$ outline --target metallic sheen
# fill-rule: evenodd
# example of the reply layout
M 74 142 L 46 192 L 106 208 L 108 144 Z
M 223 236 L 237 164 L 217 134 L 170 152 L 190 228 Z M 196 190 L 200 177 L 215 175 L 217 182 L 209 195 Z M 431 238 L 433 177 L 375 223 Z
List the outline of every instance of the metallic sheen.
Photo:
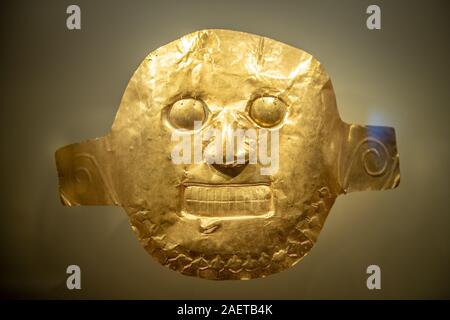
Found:
M 297 263 L 309 252 L 316 241 L 336 197 L 346 192 L 395 188 L 399 183 L 399 163 L 394 128 L 346 124 L 340 119 L 330 78 L 320 63 L 311 55 L 294 47 L 260 36 L 228 30 L 203 30 L 185 36 L 158 49 L 147 56 L 135 72 L 126 89 L 110 133 L 104 137 L 66 146 L 56 152 L 61 198 L 64 205 L 121 205 L 128 214 L 131 225 L 143 247 L 162 264 L 187 275 L 210 279 L 248 279 L 262 277 L 281 271 Z M 171 160 L 172 141 L 171 134 L 175 129 L 193 135 L 193 120 L 201 121 L 203 128 L 279 128 L 279 171 L 271 176 L 261 175 L 258 164 L 175 164 Z

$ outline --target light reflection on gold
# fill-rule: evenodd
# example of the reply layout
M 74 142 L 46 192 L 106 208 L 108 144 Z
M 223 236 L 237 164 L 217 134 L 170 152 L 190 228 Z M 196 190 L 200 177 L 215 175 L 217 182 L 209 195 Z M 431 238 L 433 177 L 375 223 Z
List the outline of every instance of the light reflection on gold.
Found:
M 156 50 L 147 56 L 133 75 L 123 96 L 112 130 L 107 136 L 66 146 L 56 152 L 61 198 L 65 205 L 121 205 L 128 214 L 132 228 L 145 249 L 161 263 L 184 274 L 210 279 L 248 279 L 266 276 L 290 267 L 302 259 L 316 242 L 330 209 L 338 195 L 353 191 L 391 189 L 399 184 L 399 166 L 394 129 L 385 127 L 350 125 L 340 120 L 330 78 L 319 62 L 306 52 L 270 39 L 246 33 L 226 30 L 204 30 L 187 35 Z M 203 121 L 202 131 L 211 126 L 221 130 L 225 140 L 235 128 L 246 129 L 277 125 L 280 133 L 280 169 L 271 176 L 260 175 L 259 164 L 236 165 L 228 163 L 222 165 L 202 163 L 175 165 L 170 158 L 172 148 L 171 133 L 185 125 L 183 116 Z M 260 97 L 274 97 L 286 105 L 286 116 L 280 121 L 267 105 L 258 112 L 263 122 L 253 121 L 248 114 L 248 103 Z M 208 109 L 204 120 L 199 103 L 189 100 L 196 108 L 197 115 L 191 115 L 182 108 L 171 116 L 169 112 L 171 105 L 183 99 L 194 99 L 203 102 Z M 178 126 L 166 125 L 173 119 Z

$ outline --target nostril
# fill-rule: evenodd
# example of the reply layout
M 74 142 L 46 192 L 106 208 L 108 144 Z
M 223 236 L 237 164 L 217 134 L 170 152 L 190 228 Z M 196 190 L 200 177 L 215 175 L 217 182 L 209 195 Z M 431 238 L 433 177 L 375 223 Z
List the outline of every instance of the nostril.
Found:
M 249 162 L 248 151 L 244 148 L 238 148 L 237 152 L 235 153 L 232 152 L 228 153 L 228 160 L 227 157 L 227 153 L 223 149 L 217 150 L 215 143 L 210 145 L 206 147 L 204 155 L 205 162 L 221 173 L 231 177 L 235 177 L 243 171 Z
M 249 162 L 250 158 L 249 153 L 250 147 L 245 139 L 241 138 L 233 137 L 233 139 L 224 139 L 220 137 L 215 137 L 209 140 L 207 144 L 205 145 L 203 154 L 205 162 L 209 164 L 216 164 L 223 167 L 238 167 L 245 166 Z
M 223 162 L 221 164 L 217 164 L 226 167 L 235 167 L 244 166 L 248 163 L 248 159 L 244 158 L 235 158 L 231 160 L 227 160 L 224 156 Z
M 232 148 L 226 148 L 224 152 L 223 151 L 222 163 L 221 165 L 225 167 L 236 167 L 245 166 L 249 161 L 249 155 L 246 149 L 242 147 L 238 147 L 234 148 L 230 147 Z
M 230 177 L 235 177 L 239 175 L 247 166 L 248 162 L 241 164 L 235 162 L 231 164 L 215 164 L 217 163 L 212 164 L 212 167 L 219 172 L 226 175 Z

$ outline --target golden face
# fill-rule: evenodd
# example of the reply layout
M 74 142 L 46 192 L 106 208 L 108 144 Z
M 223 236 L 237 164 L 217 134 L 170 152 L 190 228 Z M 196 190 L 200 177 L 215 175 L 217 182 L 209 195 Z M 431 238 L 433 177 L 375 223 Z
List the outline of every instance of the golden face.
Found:
M 398 157 L 393 129 L 384 127 L 366 127 L 345 124 L 339 117 L 330 78 L 318 61 L 303 51 L 264 37 L 227 30 L 206 30 L 193 33 L 158 49 L 146 57 L 132 77 L 125 92 L 110 134 L 103 138 L 65 147 L 57 151 L 56 157 L 60 179 L 61 197 L 66 205 L 89 204 L 120 204 L 128 213 L 132 227 L 145 249 L 163 264 L 184 274 L 210 279 L 247 279 L 266 276 L 292 266 L 305 256 L 313 246 L 335 199 L 339 194 L 355 190 L 395 188 L 399 180 Z M 277 155 L 277 169 L 266 175 L 263 170 L 268 164 L 263 161 L 250 161 L 261 131 L 270 134 L 276 145 L 269 143 L 268 150 L 272 163 Z M 202 152 L 195 162 L 181 163 L 174 161 L 173 152 L 178 142 L 173 140 L 174 134 L 200 145 Z M 233 139 L 232 132 L 251 129 L 258 134 L 247 138 L 233 149 L 235 156 L 218 155 L 217 145 L 223 145 Z M 207 133 L 215 130 L 222 139 L 219 144 Z M 223 157 L 222 163 L 207 161 Z

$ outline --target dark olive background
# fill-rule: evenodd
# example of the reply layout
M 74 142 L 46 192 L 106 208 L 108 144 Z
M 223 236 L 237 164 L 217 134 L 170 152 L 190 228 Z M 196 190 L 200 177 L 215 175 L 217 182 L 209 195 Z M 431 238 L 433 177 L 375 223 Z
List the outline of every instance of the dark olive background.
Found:
M 443 1 L 197 1 L 11 1 L 0 5 L 1 43 L 0 70 L 1 140 L 0 293 L 3 298 L 251 298 L 257 299 L 352 298 L 363 299 L 450 298 L 449 137 L 449 6 Z M 109 131 L 126 85 L 136 67 L 149 52 L 188 33 L 205 28 L 225 28 L 260 34 L 306 50 L 321 61 L 333 79 L 340 113 L 345 122 L 391 126 L 396 128 L 402 178 L 400 188 L 391 191 L 354 193 L 337 198 L 317 244 L 303 261 L 286 271 L 259 280 L 216 282 L 183 276 L 160 265 L 141 247 L 128 224 L 124 211 L 118 207 L 63 207 L 59 201 L 54 155 L 57 148 L 70 143 L 104 135 Z M 82 290 L 68 291 L 65 286 L 66 266 L 76 264 L 82 268 Z M 66 6 L 77 3 L 82 9 L 82 31 L 66 30 Z M 369 31 L 365 25 L 368 4 L 379 4 L 382 9 L 382 31 Z M 366 287 L 366 267 L 371 264 L 380 265 L 382 272 L 382 290 L 369 291 Z

